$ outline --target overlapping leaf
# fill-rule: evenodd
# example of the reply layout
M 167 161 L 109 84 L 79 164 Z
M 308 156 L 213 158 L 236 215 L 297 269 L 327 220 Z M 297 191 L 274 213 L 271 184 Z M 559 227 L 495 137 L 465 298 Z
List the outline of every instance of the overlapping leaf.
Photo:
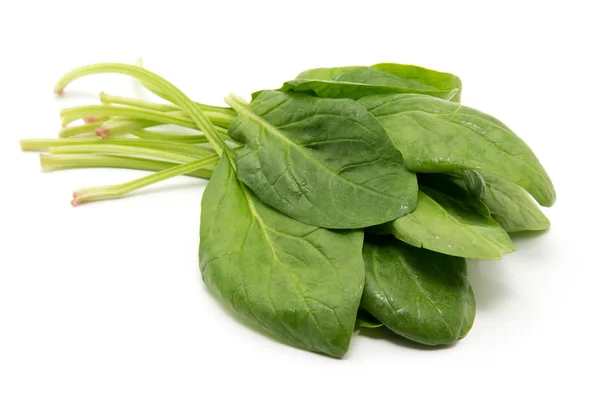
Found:
M 253 190 L 260 199 L 289 216 L 309 224 L 335 229 L 358 228 L 380 224 L 397 218 L 411 211 L 416 206 L 417 188 L 416 176 L 404 168 L 401 156 L 385 131 L 373 116 L 354 101 L 347 99 L 324 99 L 302 94 L 265 91 L 252 101 L 251 107 L 239 110 L 240 114 L 229 130 L 229 134 L 237 141 L 245 145 L 238 153 L 237 164 L 238 177 Z
M 471 327 L 475 316 L 475 302 L 472 289 L 466 277 L 466 264 L 464 258 L 453 257 L 410 246 L 391 238 L 378 236 L 366 238 L 363 249 L 366 274 L 366 280 L 361 306 L 393 331 L 411 340 L 428 345 L 435 345 L 452 343 L 465 335 Z
M 469 203 L 477 200 L 466 195 L 461 200 L 436 190 L 421 187 L 417 206 L 414 211 L 390 223 L 375 229 L 378 233 L 388 233 L 409 244 L 445 254 L 467 258 L 482 259 L 501 259 L 501 256 L 515 250 L 509 237 L 505 231 L 497 222 L 485 215 L 477 212 L 477 205 Z
M 424 95 L 399 94 L 395 95 L 380 95 L 361 98 L 358 102 L 371 112 L 385 128 L 396 145 L 403 155 L 405 164 L 408 169 L 415 172 L 443 172 L 472 169 L 479 170 L 514 183 L 528 191 L 541 205 L 550 206 L 555 202 L 555 190 L 549 177 L 537 158 L 528 145 L 506 126 L 496 119 L 486 114 L 459 104 Z
M 312 69 L 301 73 L 295 79 L 285 83 L 281 90 L 292 90 L 298 92 L 308 92 L 324 98 L 348 98 L 357 99 L 367 95 L 402 93 L 417 93 L 459 102 L 462 83 L 458 77 L 448 73 L 444 73 L 416 66 L 390 63 L 383 63 L 371 66 L 356 66 Z
M 363 231 L 337 232 L 303 224 L 282 214 L 261 202 L 250 190 L 238 181 L 227 157 L 223 157 L 219 163 L 203 195 L 200 235 L 200 266 L 205 284 L 237 313 L 285 342 L 301 348 L 341 358 L 347 351 L 354 326 L 364 282 L 364 268 L 361 253 Z

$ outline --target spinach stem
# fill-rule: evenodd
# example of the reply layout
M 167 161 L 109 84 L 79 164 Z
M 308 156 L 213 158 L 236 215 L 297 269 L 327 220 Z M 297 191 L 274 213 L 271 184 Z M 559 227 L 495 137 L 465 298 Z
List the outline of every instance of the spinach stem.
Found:
M 100 91 L 100 100 L 103 104 L 108 105 L 123 105 L 146 109 L 150 110 L 154 110 L 163 112 L 180 111 L 181 109 L 175 105 L 169 104 L 164 104 L 156 103 L 139 99 L 110 95 Z
M 188 135 L 186 134 L 172 133 L 157 131 L 141 130 L 133 131 L 132 134 L 142 139 L 149 140 L 158 140 L 179 142 L 190 143 L 204 143 L 208 141 L 205 135 L 201 134 Z
M 121 184 L 109 186 L 102 186 L 82 189 L 73 193 L 73 199 L 71 202 L 73 206 L 92 201 L 112 199 L 124 196 L 126 194 L 139 189 L 165 180 L 177 176 L 189 173 L 206 166 L 214 164 L 219 158 L 216 154 L 207 158 L 201 159 L 185 164 L 178 165 L 132 181 Z
M 137 130 L 140 130 L 149 127 L 160 125 L 161 124 L 156 122 L 145 120 L 123 119 L 111 119 L 101 125 L 101 127 L 96 130 L 97 135 L 105 137 L 116 136 L 123 134 L 133 133 Z
M 106 105 L 87 105 L 63 109 L 60 113 L 64 127 L 76 120 L 88 117 L 116 117 L 146 120 L 156 122 L 159 124 L 171 124 L 189 128 L 196 129 L 196 124 L 186 117 L 184 112 L 180 111 L 174 111 L 166 112 L 141 108 Z M 228 115 L 224 116 L 220 113 L 209 111 L 206 114 L 210 121 L 220 125 L 223 124 L 226 126 L 230 125 L 233 119 Z
M 84 123 L 87 124 L 95 123 L 100 122 L 104 122 L 109 120 L 109 117 L 84 117 L 83 120 Z
M 61 146 L 50 147 L 49 150 L 51 154 L 122 154 L 147 157 L 159 159 L 170 160 L 183 163 L 191 162 L 197 160 L 198 158 L 194 156 L 170 152 L 170 151 L 140 147 L 106 144 L 87 144 L 83 145 Z
M 79 135 L 84 134 L 94 133 L 97 129 L 102 127 L 103 123 L 101 120 L 97 122 L 84 124 L 83 125 L 71 126 L 63 128 L 59 131 L 59 137 L 64 138 L 68 138 Z
M 233 108 L 236 112 L 241 113 L 247 114 L 249 111 L 250 106 L 249 103 L 239 96 L 235 94 L 232 93 L 225 97 L 225 102 Z
M 225 143 L 222 137 L 215 129 L 210 121 L 201 109 L 179 89 L 169 82 L 155 74 L 137 66 L 115 63 L 99 63 L 80 67 L 72 70 L 63 75 L 56 84 L 54 90 L 56 94 L 61 95 L 68 84 L 77 79 L 89 75 L 103 73 L 118 73 L 128 75 L 137 79 L 149 85 L 160 92 L 167 95 L 169 100 L 182 108 L 198 127 L 202 131 L 206 134 L 209 141 L 219 156 L 226 152 L 233 164 L 234 157 L 233 152 Z
M 182 143 L 156 140 L 152 140 L 133 138 L 120 138 L 104 140 L 98 137 L 91 138 L 53 139 L 26 139 L 20 141 L 22 151 L 46 151 L 53 147 L 88 145 L 117 145 L 139 147 L 188 154 L 198 156 L 204 156 L 211 155 L 215 153 L 211 148 Z
M 40 163 L 43 170 L 48 172 L 62 170 L 86 168 L 112 168 L 129 169 L 149 171 L 161 171 L 178 165 L 177 163 L 165 161 L 136 157 L 117 155 L 77 154 L 62 154 L 58 155 L 48 154 L 40 154 Z M 186 175 L 205 179 L 209 179 L 212 174 L 211 169 L 198 169 L 188 173 Z
M 96 134 L 103 137 L 116 136 L 128 133 L 131 133 L 140 137 L 152 135 L 157 139 L 170 140 L 180 140 L 187 141 L 199 139 L 199 142 L 207 142 L 207 138 L 203 135 L 195 134 L 192 135 L 173 132 L 174 133 L 154 131 L 149 131 L 138 133 L 146 128 L 155 127 L 161 125 L 160 123 L 146 120 L 126 119 L 113 119 L 102 124 L 100 128 L 96 129 Z M 217 131 L 222 137 L 225 140 L 233 141 L 227 134 L 227 129 L 219 126 L 214 126 Z M 194 131 L 198 131 L 195 127 Z
M 172 104 L 162 104 L 144 100 L 119 96 L 109 95 L 101 91 L 100 96 L 101 102 L 105 104 L 111 104 L 124 105 L 166 112 L 173 111 L 181 111 L 181 108 Z M 208 105 L 196 102 L 195 102 L 202 110 L 221 114 L 225 117 L 229 117 L 232 121 L 237 115 L 236 111 L 230 108 Z

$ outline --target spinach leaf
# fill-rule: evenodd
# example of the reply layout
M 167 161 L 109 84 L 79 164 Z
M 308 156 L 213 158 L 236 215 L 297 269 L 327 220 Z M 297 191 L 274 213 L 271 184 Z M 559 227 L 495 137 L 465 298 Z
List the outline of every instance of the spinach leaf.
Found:
M 358 102 L 373 114 L 387 130 L 398 149 L 402 152 L 407 169 L 416 172 L 444 172 L 468 169 L 480 170 L 512 182 L 524 188 L 542 205 L 551 206 L 555 200 L 555 190 L 548 175 L 531 149 L 513 132 L 498 120 L 486 114 L 459 104 L 428 96 L 407 94 L 379 95 L 361 98 Z
M 202 198 L 200 236 L 200 266 L 205 284 L 237 313 L 291 345 L 337 357 L 343 356 L 347 351 L 353 330 L 364 283 L 364 269 L 361 253 L 363 231 L 334 232 L 301 223 L 284 215 L 264 204 L 246 187 L 238 181 L 228 158 L 225 154 L 217 166 Z
M 375 233 L 393 234 L 396 238 L 414 246 L 454 256 L 478 259 L 501 259 L 502 255 L 515 251 L 510 238 L 498 223 L 479 211 L 481 204 L 473 197 L 465 193 L 459 198 L 451 196 L 440 191 L 421 186 L 416 207 L 414 211 L 388 224 L 371 229 Z
M 368 236 L 363 247 L 363 255 L 365 263 L 366 279 L 361 306 L 393 331 L 411 340 L 428 345 L 436 345 L 453 343 L 468 332 L 473 321 L 475 308 L 475 301 L 466 274 L 466 263 L 464 258 L 448 256 L 404 244 L 392 238 Z
M 298 92 L 304 92 L 311 93 L 324 98 L 348 98 L 357 99 L 367 95 L 387 93 L 416 93 L 438 97 L 449 100 L 460 101 L 461 82 L 458 77 L 447 73 L 443 73 L 416 66 L 387 63 L 370 66 L 356 66 L 312 69 L 301 73 L 293 80 L 287 82 L 282 86 L 283 91 L 292 90 Z
M 483 173 L 486 184 L 486 190 L 481 199 L 489 209 L 493 218 L 508 232 L 533 231 L 547 230 L 550 226 L 550 222 L 528 193 L 519 186 L 488 173 Z
M 466 186 L 468 182 L 472 178 L 465 178 L 462 172 L 452 172 L 450 173 L 424 173 L 418 174 L 418 182 L 421 189 L 425 188 L 429 188 L 442 193 L 455 199 L 469 211 L 473 213 L 487 218 L 491 218 L 491 213 L 487 206 L 470 191 L 477 188 L 474 186 Z
M 456 198 L 464 200 L 464 192 L 460 189 L 469 191 L 474 196 L 479 196 L 481 190 L 483 190 L 480 200 L 479 213 L 492 218 L 508 233 L 526 231 L 541 231 L 550 228 L 550 222 L 528 193 L 516 184 L 497 177 L 491 174 L 467 170 L 445 174 L 419 174 L 418 179 L 420 184 L 432 186 L 436 190 L 442 189 L 446 193 Z M 486 185 L 485 189 L 481 189 L 479 179 Z M 471 199 L 471 203 L 476 202 Z
M 297 93 L 286 93 L 275 91 L 263 91 L 249 106 L 230 96 L 228 103 L 240 113 L 228 131 L 231 137 L 245 146 L 238 151 L 237 168 L 239 179 L 249 186 L 261 200 L 287 215 L 307 224 L 336 229 L 362 228 L 393 220 L 409 212 L 415 207 L 418 188 L 415 174 L 406 170 L 402 163 L 402 157 L 385 131 L 373 116 L 351 99 L 324 99 Z
M 382 63 L 371 66 L 374 68 L 399 77 L 405 79 L 419 82 L 427 86 L 436 88 L 434 92 L 429 92 L 425 90 L 415 93 L 432 96 L 456 102 L 460 102 L 460 98 L 462 91 L 462 82 L 458 76 L 448 73 L 441 72 L 417 66 L 392 63 Z

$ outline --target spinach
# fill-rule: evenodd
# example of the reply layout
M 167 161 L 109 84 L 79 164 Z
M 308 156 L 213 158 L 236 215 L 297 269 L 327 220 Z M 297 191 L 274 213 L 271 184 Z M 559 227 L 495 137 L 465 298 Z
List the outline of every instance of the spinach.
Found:
M 460 105 L 461 83 L 457 76 L 413 66 L 391 64 L 315 69 L 304 72 L 277 91 L 259 91 L 249 104 L 233 94 L 225 99 L 232 109 L 195 103 L 171 83 L 140 67 L 120 64 L 94 64 L 75 69 L 61 77 L 54 90 L 59 96 L 71 81 L 94 73 L 121 73 L 135 78 L 146 88 L 171 104 L 101 94 L 102 106 L 82 106 L 61 111 L 64 125 L 57 139 L 21 140 L 22 150 L 50 152 L 39 157 L 44 170 L 101 167 L 153 170 L 157 172 L 123 184 L 82 189 L 74 192 L 72 205 L 117 197 L 182 174 L 210 179 L 203 195 L 198 256 L 202 277 L 209 290 L 244 320 L 292 346 L 341 358 L 347 351 L 355 328 L 385 327 L 409 339 L 427 345 L 451 344 L 467 335 L 475 320 L 476 300 L 466 272 L 466 258 L 497 259 L 514 249 L 507 232 L 546 229 L 550 224 L 530 195 L 543 205 L 552 205 L 556 195 L 548 175 L 529 147 L 496 118 Z M 152 131 L 147 128 L 168 123 L 196 131 Z M 74 120 L 83 120 L 83 125 L 65 126 Z M 135 137 L 113 139 L 128 132 Z
M 410 246 L 393 239 L 381 236 L 371 237 L 365 239 L 363 250 L 366 278 L 361 307 L 365 309 L 395 333 L 422 344 L 431 345 L 450 344 L 464 336 L 472 326 L 475 310 L 475 302 L 472 289 L 467 279 L 465 259 L 449 256 Z
M 401 156 L 378 121 L 361 106 L 349 99 L 323 99 L 302 94 L 264 91 L 248 106 L 232 97 L 227 102 L 240 113 L 228 131 L 231 137 L 245 146 L 239 150 L 237 158 L 237 171 L 239 179 L 249 186 L 261 200 L 289 216 L 309 224 L 336 229 L 359 228 L 383 223 L 397 218 L 413 210 L 416 204 L 417 190 L 416 176 L 404 168 Z
M 417 66 L 388 63 L 384 63 L 371 66 L 360 66 L 325 68 L 312 69 L 301 73 L 293 80 L 286 82 L 281 89 L 285 91 L 290 90 L 310 93 L 325 98 L 348 98 L 357 99 L 367 95 L 387 93 L 416 93 L 438 97 L 459 102 L 462 83 L 458 77 L 448 73 L 443 73 Z
M 385 128 L 403 156 L 406 167 L 413 172 L 443 172 L 470 169 L 483 171 L 514 183 L 524 188 L 542 205 L 551 206 L 555 200 L 555 190 L 548 175 L 531 149 L 513 132 L 498 120 L 486 114 L 459 104 L 423 95 L 397 94 L 395 95 L 379 95 L 361 98 L 358 102 L 373 114 Z
M 502 254 L 514 252 L 514 248 L 508 235 L 496 221 L 478 212 L 475 199 L 465 194 L 461 200 L 441 192 L 421 186 L 417 206 L 414 211 L 388 224 L 371 229 L 377 233 L 393 234 L 396 238 L 414 246 L 454 256 L 477 259 L 501 259 Z
M 481 199 L 489 209 L 493 218 L 508 232 L 533 231 L 541 231 L 550 228 L 550 222 L 528 193 L 516 184 L 502 179 L 487 173 L 483 173 L 486 186 L 485 192 Z
M 422 174 L 418 176 L 420 184 L 440 190 L 462 202 L 467 202 L 478 207 L 475 211 L 485 216 L 493 218 L 506 232 L 541 231 L 550 228 L 550 222 L 528 193 L 516 184 L 497 177 L 491 174 L 467 170 L 443 174 Z M 480 200 L 473 200 L 464 195 L 466 191 Z
M 354 327 L 364 281 L 364 269 L 361 255 L 362 231 L 337 232 L 306 225 L 282 214 L 260 201 L 251 191 L 238 181 L 229 161 L 225 156 L 219 163 L 203 195 L 200 229 L 200 266 L 205 284 L 236 312 L 289 344 L 305 349 L 340 357 L 346 353 Z

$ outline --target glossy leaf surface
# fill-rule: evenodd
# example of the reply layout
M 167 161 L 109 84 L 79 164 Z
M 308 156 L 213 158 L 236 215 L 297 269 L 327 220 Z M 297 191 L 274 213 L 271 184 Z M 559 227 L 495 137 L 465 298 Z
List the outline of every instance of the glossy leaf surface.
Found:
M 366 274 L 366 282 L 361 306 L 393 331 L 409 339 L 423 344 L 434 345 L 453 343 L 469 331 L 474 317 L 475 303 L 466 274 L 466 264 L 464 258 L 453 257 L 406 245 L 392 238 L 370 236 L 365 241 L 363 252 Z
M 508 232 L 533 231 L 541 231 L 550 228 L 550 222 L 538 206 L 527 192 L 519 186 L 490 174 L 485 174 L 486 190 L 481 199 L 489 209 L 493 218 Z
M 347 99 L 324 99 L 302 94 L 264 91 L 251 103 L 251 107 L 240 108 L 240 115 L 231 126 L 229 132 L 233 139 L 245 145 L 238 153 L 237 162 L 238 177 L 255 192 L 260 199 L 289 216 L 308 224 L 335 229 L 361 228 L 383 223 L 397 218 L 409 212 L 415 207 L 418 188 L 415 174 L 406 170 L 402 163 L 402 157 L 385 131 L 373 116 L 354 101 Z
M 390 223 L 372 230 L 378 233 L 390 233 L 400 240 L 417 247 L 421 247 L 448 255 L 478 259 L 501 259 L 502 255 L 515 251 L 509 236 L 498 223 L 484 214 L 478 213 L 478 203 L 470 204 L 478 200 L 465 193 L 459 198 L 422 186 L 419 194 L 417 206 L 414 211 Z
M 406 167 L 415 172 L 445 172 L 472 169 L 486 172 L 514 183 L 524 188 L 542 205 L 551 206 L 555 200 L 555 190 L 549 177 L 532 150 L 512 131 L 498 120 L 486 114 L 459 104 L 423 95 L 380 95 L 362 98 L 358 101 L 379 120 L 403 155 Z
M 450 100 L 459 101 L 462 84 L 458 77 L 448 73 L 444 73 L 416 66 L 386 63 L 369 66 L 356 66 L 312 69 L 299 74 L 296 79 L 286 82 L 281 89 L 310 93 L 325 98 L 348 98 L 357 99 L 367 95 L 394 93 L 416 93 L 433 96 Z
M 227 157 L 222 157 L 203 195 L 200 234 L 200 265 L 204 283 L 238 314 L 291 345 L 337 357 L 343 356 L 347 350 L 354 327 L 364 282 L 364 270 L 361 252 L 363 231 L 336 232 L 306 225 L 288 217 L 262 203 L 251 191 L 238 181 Z

